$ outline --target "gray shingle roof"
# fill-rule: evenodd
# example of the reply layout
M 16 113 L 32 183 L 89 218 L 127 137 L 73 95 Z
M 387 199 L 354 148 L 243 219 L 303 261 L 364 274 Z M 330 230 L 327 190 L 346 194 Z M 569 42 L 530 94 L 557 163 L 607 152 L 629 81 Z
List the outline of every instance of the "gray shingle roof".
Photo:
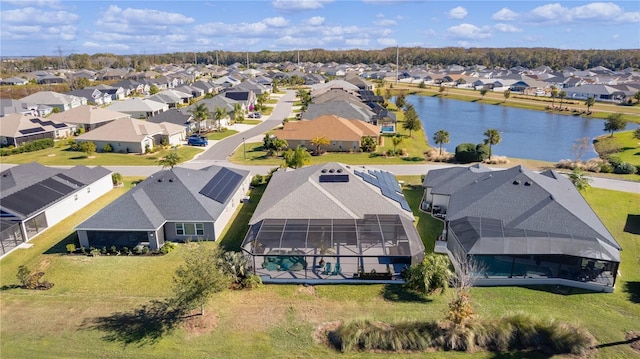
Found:
M 202 221 L 213 222 L 219 217 L 231 198 L 227 199 L 225 203 L 221 203 L 198 193 L 223 167 L 212 166 L 201 170 L 195 170 L 177 167 L 154 174 L 96 214 L 75 228 L 81 230 L 154 230 L 160 227 L 166 221 Z M 228 169 L 242 176 L 235 186 L 233 192 L 237 190 L 246 177 L 249 176 L 249 171 Z
M 472 241 L 477 254 L 484 253 L 500 254 L 510 246 L 509 253 L 517 250 L 521 254 L 564 254 L 597 258 L 601 257 L 619 262 L 619 245 L 584 199 L 568 179 L 550 170 L 539 174 L 520 166 L 517 166 L 506 170 L 492 171 L 473 171 L 467 168 L 450 168 L 430 171 L 425 179 L 425 186 L 432 187 L 432 193 L 451 195 L 446 218 L 453 223 L 469 222 L 469 218 L 478 218 L 482 220 L 498 220 L 501 233 L 507 233 L 502 241 L 502 245 L 499 250 L 493 246 L 491 236 L 471 241 L 474 235 L 473 231 L 465 231 L 472 237 L 464 239 L 469 245 Z M 525 234 L 521 239 L 527 237 L 544 238 L 546 245 L 527 245 L 525 241 L 518 245 L 517 233 Z M 559 240 L 558 238 L 579 238 L 581 242 Z M 592 253 L 585 253 L 585 246 L 592 249 Z M 510 238 L 508 233 L 516 233 Z
M 328 163 L 320 165 L 305 167 L 297 170 L 279 171 L 275 172 L 249 223 L 252 225 L 266 218 L 313 218 L 317 219 L 362 218 L 366 214 L 398 214 L 413 221 L 413 214 L 402 209 L 398 203 L 383 196 L 379 189 L 365 182 L 353 173 L 353 169 L 363 169 L 338 163 Z M 329 174 L 329 172 L 323 173 L 323 169 L 340 170 L 349 176 L 349 182 L 337 183 L 331 183 L 319 182 L 320 174 Z

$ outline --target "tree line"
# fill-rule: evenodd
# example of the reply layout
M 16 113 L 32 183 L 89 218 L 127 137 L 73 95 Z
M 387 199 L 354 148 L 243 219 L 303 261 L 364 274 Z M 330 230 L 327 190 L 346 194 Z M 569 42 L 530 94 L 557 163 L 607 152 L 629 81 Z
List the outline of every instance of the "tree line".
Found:
M 184 63 L 192 63 L 227 66 L 236 63 L 246 65 L 247 61 L 251 64 L 265 63 L 304 62 L 336 63 L 396 64 L 396 50 L 398 51 L 400 66 L 407 67 L 421 65 L 444 66 L 453 65 L 470 66 L 477 65 L 508 68 L 519 66 L 530 68 L 541 66 L 548 66 L 556 71 L 568 66 L 581 70 L 601 66 L 615 70 L 629 68 L 640 69 L 640 49 L 602 50 L 570 50 L 550 48 L 469 48 L 451 47 L 437 48 L 403 47 L 397 49 L 393 47 L 376 50 L 332 50 L 318 49 L 282 51 L 237 52 L 229 51 L 181 52 L 162 54 L 147 54 L 117 55 L 109 53 L 83 54 L 71 54 L 65 57 L 51 56 L 43 56 L 11 62 L 3 62 L 3 71 L 29 71 L 59 68 L 79 69 L 84 68 L 97 70 L 105 67 L 118 68 L 133 68 L 139 71 L 146 70 L 153 64 Z

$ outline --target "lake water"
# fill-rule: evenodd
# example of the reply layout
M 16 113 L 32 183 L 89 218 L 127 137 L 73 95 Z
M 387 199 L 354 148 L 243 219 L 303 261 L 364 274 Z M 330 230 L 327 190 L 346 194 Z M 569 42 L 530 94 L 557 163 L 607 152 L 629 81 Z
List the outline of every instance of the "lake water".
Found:
M 598 157 L 591 144 L 595 137 L 605 134 L 603 130 L 605 121 L 600 119 L 590 119 L 578 116 L 571 116 L 507 107 L 499 105 L 492 105 L 435 97 L 412 95 L 406 97 L 407 103 L 413 104 L 423 124 L 429 144 L 437 148 L 433 141 L 433 132 L 443 129 L 450 133 L 450 143 L 442 146 L 448 151 L 453 153 L 457 145 L 463 143 L 482 143 L 484 139 L 483 133 L 488 129 L 493 128 L 499 130 L 502 140 L 499 144 L 493 146 L 493 154 L 516 158 L 535 159 L 556 162 L 562 159 L 574 159 L 573 147 L 576 141 L 589 136 L 590 148 L 583 157 L 583 160 Z

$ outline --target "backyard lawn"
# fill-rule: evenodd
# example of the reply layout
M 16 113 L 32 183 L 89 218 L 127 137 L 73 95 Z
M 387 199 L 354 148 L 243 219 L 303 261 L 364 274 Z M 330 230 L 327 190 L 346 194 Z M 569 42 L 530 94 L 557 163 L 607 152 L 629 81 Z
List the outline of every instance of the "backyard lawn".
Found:
M 33 162 L 37 162 L 43 165 L 67 165 L 71 166 L 80 165 L 93 166 L 97 165 L 108 166 L 117 166 L 121 165 L 132 166 L 152 166 L 157 165 L 157 161 L 171 150 L 162 150 L 154 153 L 142 155 L 138 154 L 104 153 L 93 153 L 90 158 L 83 152 L 69 150 L 69 146 L 59 140 L 55 147 L 37 151 L 8 156 L 0 157 L 0 161 L 4 163 L 21 164 Z M 179 146 L 178 151 L 183 161 L 189 161 L 197 154 L 203 151 L 203 149 L 191 146 Z
M 169 332 L 158 331 L 158 314 L 148 310 L 133 313 L 134 309 L 171 296 L 172 274 L 182 260 L 184 244 L 165 256 L 103 256 L 97 257 L 69 256 L 64 253 L 64 245 L 73 240 L 72 228 L 129 189 L 134 178 L 125 178 L 128 184 L 123 188 L 114 190 L 33 240 L 33 248 L 17 250 L 0 260 L 0 314 L 2 319 L 0 351 L 5 358 L 41 357 L 88 358 L 192 358 L 231 357 L 238 358 L 275 357 L 280 358 L 335 357 L 339 354 L 314 340 L 314 330 L 322 323 L 363 318 L 386 321 L 442 319 L 445 315 L 450 294 L 425 297 L 405 292 L 400 286 L 366 285 L 321 285 L 317 286 L 271 285 L 252 290 L 231 291 L 215 294 L 206 309 L 212 319 L 206 323 L 214 330 L 178 327 Z M 595 352 L 596 358 L 627 358 L 637 356 L 624 341 L 626 331 L 640 329 L 640 241 L 637 236 L 623 231 L 629 214 L 640 214 L 640 195 L 591 188 L 585 196 L 624 249 L 616 291 L 612 294 L 579 293 L 555 294 L 540 288 L 474 288 L 471 292 L 476 311 L 482 317 L 491 318 L 522 311 L 544 318 L 555 318 L 584 326 L 594 334 L 603 347 Z M 251 194 L 251 202 L 238 207 L 235 222 L 228 227 L 220 243 L 225 249 L 237 249 L 246 231 L 246 224 L 265 187 L 259 185 Z M 44 279 L 56 284 L 49 291 L 31 291 L 15 288 L 17 267 L 22 264 L 45 271 Z M 429 352 L 401 354 L 403 358 L 549 358 L 547 354 L 513 353 L 496 356 L 492 353 Z M 439 222 L 423 214 L 416 214 L 417 224 L 429 251 L 433 248 L 431 244 L 442 228 Z M 421 193 L 419 176 L 398 178 L 405 181 L 404 193 L 415 212 Z M 339 355 L 346 358 L 389 358 L 389 353 L 351 353 Z
M 632 164 L 637 167 L 640 166 L 640 139 L 634 138 L 633 135 L 634 131 L 615 132 L 613 137 L 607 134 L 598 138 L 598 142 L 596 142 L 595 147 L 598 152 L 606 151 L 606 149 L 616 148 L 621 151 L 614 153 L 610 155 L 618 158 L 623 162 L 627 162 Z

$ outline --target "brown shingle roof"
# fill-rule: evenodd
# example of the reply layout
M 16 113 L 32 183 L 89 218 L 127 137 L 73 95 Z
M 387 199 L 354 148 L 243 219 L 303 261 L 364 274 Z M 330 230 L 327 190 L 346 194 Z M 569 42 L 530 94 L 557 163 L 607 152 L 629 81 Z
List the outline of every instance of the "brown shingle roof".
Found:
M 130 115 L 128 114 L 94 106 L 84 105 L 85 106 L 80 106 L 70 110 L 51 115 L 50 118 L 51 119 L 66 123 L 79 124 L 95 124 L 112 121 L 117 119 L 130 117 Z
M 310 140 L 318 136 L 324 136 L 330 140 L 339 141 L 358 141 L 364 136 L 372 136 L 377 137 L 379 134 L 379 127 L 359 120 L 350 120 L 333 115 L 324 115 L 312 120 L 303 120 L 292 122 L 287 122 L 283 129 L 274 131 L 274 135 L 279 138 L 287 140 Z

